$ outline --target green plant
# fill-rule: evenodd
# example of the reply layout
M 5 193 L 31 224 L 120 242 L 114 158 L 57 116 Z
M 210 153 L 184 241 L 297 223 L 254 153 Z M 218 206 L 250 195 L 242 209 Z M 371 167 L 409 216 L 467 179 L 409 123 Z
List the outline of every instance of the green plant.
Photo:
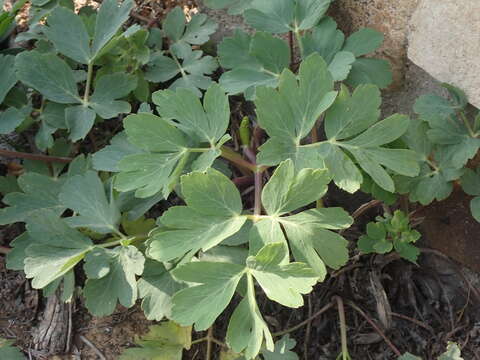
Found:
M 20 350 L 10 345 L 14 342 L 13 341 L 9 341 L 2 338 L 0 338 L 0 355 L 2 359 L 17 360 L 24 360 L 25 358 L 21 352 Z
M 378 48 L 384 37 L 373 30 L 362 30 L 345 39 L 333 20 L 324 16 L 330 1 L 208 1 L 214 7 L 230 6 L 231 11 L 242 13 L 248 23 L 259 31 L 252 35 L 238 32 L 218 45 L 218 63 L 226 70 L 215 84 L 216 58 L 205 46 L 217 26 L 200 13 L 188 22 L 180 8 L 173 9 L 159 28 L 143 29 L 136 24 L 124 29 L 133 1 L 104 0 L 98 11 L 86 6 L 75 13 L 69 0 L 35 1 L 30 30 L 19 38 L 34 41 L 34 50 L 23 50 L 17 55 L 1 55 L 0 133 L 35 131 L 35 144 L 44 154 L 0 153 L 25 158 L 18 181 L 10 175 L 0 182 L 6 208 L 0 210 L 0 224 L 26 223 L 26 231 L 12 242 L 6 266 L 24 271 L 34 287 L 50 295 L 62 284 L 62 298 L 67 301 L 80 292 L 89 311 L 96 316 L 110 315 L 118 304 L 131 308 L 139 298 L 148 320 L 169 319 L 138 342 L 141 347 L 127 351 L 124 357 L 148 356 L 166 345 L 175 360 L 190 346 L 191 326 L 197 331 L 208 330 L 207 336 L 191 343 L 207 342 L 207 360 L 211 358 L 212 343 L 221 344 L 224 358 L 296 359 L 293 340 L 285 337 L 275 342 L 256 300 L 260 293 L 285 307 L 302 307 L 304 294 L 310 293 L 315 284 L 326 279 L 329 269 L 341 269 L 349 260 L 348 242 L 337 230 L 347 229 L 354 221 L 344 209 L 319 207 L 331 181 L 351 194 L 361 189 L 383 196 L 406 191 L 415 202 L 415 183 L 439 174 L 424 173 L 433 163 L 416 128 L 426 124 L 397 114 L 380 121 L 381 88 L 392 80 L 386 61 L 363 57 Z M 415 233 L 404 214 L 396 211 L 393 217 L 380 220 L 386 237 L 367 235 L 383 246 L 387 238 L 401 255 L 413 260 Z M 229 95 L 242 94 L 254 102 L 256 113 L 237 124 L 231 114 Z M 235 296 L 239 302 L 229 320 L 225 344 L 213 337 L 212 326 Z M 94 135 L 96 126 L 103 131 L 100 151 Z M 253 185 L 253 192 L 242 195 L 236 186 Z M 74 272 L 83 270 L 86 280 L 78 283 Z M 156 220 L 148 210 L 153 207 L 163 210 Z M 272 35 L 290 33 L 289 42 Z M 421 99 L 416 112 L 423 113 Z M 175 200 L 176 207 L 164 200 Z
M 450 342 L 449 343 L 446 352 L 441 355 L 438 358 L 438 360 L 464 360 L 461 356 L 461 351 L 457 344 Z M 422 359 L 409 353 L 406 353 L 399 358 L 399 360 L 420 360 Z
M 408 194 L 410 201 L 426 205 L 435 200 L 440 201 L 446 199 L 452 192 L 455 183 L 461 179 L 465 172 L 467 173 L 461 182 L 465 184 L 466 192 L 476 196 L 475 176 L 467 169 L 468 161 L 474 158 L 480 148 L 479 113 L 472 120 L 467 115 L 467 99 L 463 91 L 448 84 L 444 84 L 450 95 L 450 99 L 435 95 L 425 95 L 420 97 L 413 108 L 418 115 L 417 121 L 411 122 L 409 130 L 403 138 L 404 143 L 418 154 L 421 162 L 421 170 L 419 176 L 410 178 L 402 177 L 396 177 L 397 191 L 402 194 Z M 472 204 L 472 212 L 478 219 L 478 214 L 474 200 Z
M 391 252 L 394 249 L 402 257 L 415 263 L 420 253 L 419 251 L 413 244 L 422 236 L 418 231 L 411 229 L 408 216 L 400 210 L 396 210 L 393 215 L 387 213 L 385 217 L 377 217 L 375 222 L 368 223 L 366 229 L 366 235 L 362 235 L 359 239 L 357 245 L 360 250 L 365 253 L 376 253 L 383 254 Z

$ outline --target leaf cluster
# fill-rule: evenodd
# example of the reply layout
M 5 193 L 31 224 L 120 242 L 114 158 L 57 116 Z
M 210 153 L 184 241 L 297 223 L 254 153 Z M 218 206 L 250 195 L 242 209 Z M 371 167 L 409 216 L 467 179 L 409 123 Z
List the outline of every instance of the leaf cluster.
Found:
M 471 205 L 478 215 L 478 172 L 464 170 L 465 163 L 478 152 L 477 123 L 465 122 L 461 114 L 467 103 L 463 93 L 449 86 L 453 99 L 422 97 L 414 108 L 422 120 L 412 121 L 405 115 L 380 116 L 380 89 L 390 84 L 391 74 L 385 61 L 365 56 L 381 46 L 382 34 L 367 28 L 345 37 L 331 18 L 325 16 L 330 1 L 207 0 L 207 5 L 242 15 L 257 32 L 249 34 L 238 31 L 220 43 L 216 54 L 207 43 L 218 26 L 201 13 L 187 18 L 180 8 L 173 9 L 158 27 L 144 28 L 128 21 L 133 1 L 104 0 L 98 10 L 87 6 L 75 11 L 71 0 L 33 0 L 29 30 L 15 38 L 18 43 L 29 41 L 34 49 L 0 54 L 0 133 L 35 131 L 34 144 L 49 161 L 24 160 L 19 178 L 9 175 L 0 179 L 4 208 L 0 209 L 0 225 L 24 222 L 27 230 L 12 242 L 6 265 L 12 269 L 23 270 L 34 286 L 49 295 L 62 285 L 62 300 L 72 301 L 80 292 L 90 313 L 99 316 L 112 314 L 118 304 L 131 308 L 139 299 L 146 318 L 163 322 L 136 342 L 140 347 L 129 349 L 121 358 L 181 359 L 182 350 L 190 348 L 192 326 L 198 331 L 208 330 L 232 302 L 236 305 L 228 321 L 225 358 L 296 360 L 293 340 L 286 336 L 275 343 L 258 302 L 259 295 L 292 309 L 303 305 L 303 296 L 327 278 L 330 269 L 339 269 L 349 261 L 348 241 L 339 232 L 352 226 L 353 218 L 340 207 L 320 207 L 321 200 L 333 184 L 350 193 L 363 189 L 394 204 L 396 192 L 409 193 L 410 200 L 425 203 L 448 196 L 453 181 L 460 179 L 466 192 L 476 197 Z M 413 244 L 419 237 L 404 213 L 398 212 L 369 224 L 358 244 L 362 251 L 386 253 L 394 248 L 404 257 L 414 262 L 418 254 Z M 238 125 L 236 104 L 249 102 L 256 109 Z M 103 129 L 100 149 L 96 151 L 95 128 Z M 277 36 L 291 33 L 291 43 Z M 253 192 L 242 187 L 242 182 L 252 185 Z M 83 270 L 82 282 L 74 274 Z
M 376 222 L 371 222 L 367 224 L 366 231 L 366 235 L 362 235 L 359 239 L 357 245 L 360 251 L 364 253 L 372 253 L 385 254 L 390 252 L 394 249 L 401 257 L 415 263 L 420 253 L 420 251 L 412 244 L 419 240 L 421 235 L 417 230 L 413 230 L 410 225 L 408 215 L 400 210 L 396 210 L 393 215 L 388 215 L 384 217 L 377 217 Z

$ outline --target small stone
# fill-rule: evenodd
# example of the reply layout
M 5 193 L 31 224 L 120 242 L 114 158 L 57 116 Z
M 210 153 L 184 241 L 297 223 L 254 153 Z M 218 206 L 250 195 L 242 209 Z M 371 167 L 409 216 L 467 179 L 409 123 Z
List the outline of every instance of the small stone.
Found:
M 480 39 L 480 0 L 463 0 L 460 5 L 458 0 L 421 0 L 411 20 L 411 28 L 409 39 L 408 57 L 417 65 L 422 68 L 439 81 L 450 83 L 464 90 L 469 98 L 470 103 L 480 109 L 480 63 L 479 59 Z

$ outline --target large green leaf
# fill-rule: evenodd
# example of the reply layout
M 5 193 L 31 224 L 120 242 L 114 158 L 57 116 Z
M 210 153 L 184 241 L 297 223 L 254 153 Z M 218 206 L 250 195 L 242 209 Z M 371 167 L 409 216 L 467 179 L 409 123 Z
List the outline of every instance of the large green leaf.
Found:
M 48 26 L 43 27 L 43 32 L 47 38 L 47 39 L 51 41 L 59 52 L 82 64 L 88 64 L 91 60 L 92 56 L 90 48 L 90 39 L 85 25 L 80 16 L 77 15 L 72 11 L 64 7 L 56 7 L 50 14 L 48 17 Z
M 120 219 L 120 214 L 115 202 L 111 197 L 108 201 L 103 184 L 95 171 L 89 171 L 83 175 L 74 176 L 69 178 L 63 186 L 59 196 L 60 203 L 75 212 L 76 216 L 71 217 L 66 220 L 72 227 L 86 227 L 98 233 L 107 233 L 118 232 L 118 226 Z
M 345 190 L 353 193 L 359 189 L 362 181 L 362 176 L 358 169 L 359 166 L 382 188 L 390 192 L 394 192 L 394 183 L 391 177 L 384 167 L 404 176 L 415 176 L 419 174 L 418 156 L 410 150 L 385 148 L 381 146 L 393 142 L 407 131 L 409 124 L 408 117 L 396 114 L 378 123 L 380 96 L 377 88 L 372 85 L 364 85 L 357 88 L 351 96 L 345 86 L 334 104 L 326 113 L 325 126 L 327 141 L 305 146 L 317 147 L 333 177 L 336 184 Z M 358 161 L 358 166 L 353 163 L 350 157 L 351 155 Z
M 374 51 L 382 45 L 384 38 L 383 34 L 373 29 L 369 28 L 364 28 L 357 31 L 348 37 L 342 50 L 348 51 L 352 53 L 356 56 L 360 56 L 365 55 Z
M 409 123 L 408 118 L 399 115 L 395 115 L 377 124 L 379 114 L 380 96 L 378 89 L 371 85 L 360 86 L 351 96 L 345 87 L 331 108 L 334 93 L 330 92 L 332 81 L 326 70 L 326 65 L 319 56 L 314 54 L 302 63 L 299 75 L 299 86 L 292 73 L 285 71 L 282 75 L 278 91 L 266 88 L 258 88 L 256 104 L 259 122 L 271 138 L 260 149 L 259 162 L 268 165 L 274 165 L 283 159 L 290 158 L 294 161 L 297 168 L 308 167 L 318 168 L 318 161 L 311 154 L 315 153 L 323 158 L 337 185 L 348 191 L 353 192 L 359 189 L 362 179 L 360 171 L 347 154 L 357 159 L 361 167 L 373 178 L 376 183 L 386 190 L 393 191 L 393 181 L 382 165 L 405 176 L 416 176 L 419 170 L 416 156 L 412 151 L 400 149 L 385 149 L 380 146 L 392 142 L 406 131 Z M 328 140 L 313 144 L 301 145 L 300 141 L 309 133 L 318 118 L 329 107 L 326 113 L 325 130 Z M 323 67 L 324 78 L 330 78 L 330 84 L 321 81 L 321 72 L 317 70 Z M 302 148 L 311 152 L 308 156 L 299 156 Z M 314 163 L 307 164 L 304 158 L 311 158 Z M 317 91 L 307 91 L 314 87 Z M 307 93 L 311 95 L 300 96 Z
M 167 270 L 163 264 L 152 260 L 147 260 L 142 277 L 138 282 L 139 296 L 143 299 L 141 306 L 148 320 L 161 321 L 164 317 L 171 318 L 172 301 L 172 297 L 177 291 L 181 290 L 184 286 L 173 278 L 170 271 Z
M 123 246 L 112 249 L 98 248 L 87 254 L 84 265 L 84 269 L 88 278 L 83 293 L 86 299 L 86 305 L 90 312 L 97 316 L 101 316 L 110 315 L 115 309 L 118 300 L 120 304 L 126 307 L 130 307 L 134 305 L 138 296 L 138 292 L 136 279 L 136 275 L 141 275 L 143 271 L 145 259 L 140 251 L 133 246 Z
M 121 73 L 115 73 L 102 76 L 98 79 L 93 93 L 89 101 L 89 106 L 94 109 L 97 114 L 104 119 L 108 119 L 116 117 L 121 113 L 129 113 L 131 109 L 130 104 L 126 101 L 122 101 L 116 100 L 126 96 L 137 87 L 137 78 L 133 75 L 129 75 Z
M 40 121 L 40 128 L 36 135 L 35 139 L 35 143 L 40 150 L 46 151 L 46 149 L 51 148 L 54 144 L 54 139 L 52 135 L 59 129 L 67 129 L 66 118 L 65 110 L 67 106 L 63 104 L 60 104 L 52 102 L 47 102 L 42 112 L 38 118 Z
M 25 268 L 24 268 L 27 278 L 33 278 L 32 285 L 35 288 L 42 288 L 64 275 L 83 259 L 86 253 L 93 249 L 93 244 L 90 239 L 76 230 L 71 228 L 56 214 L 50 211 L 44 211 L 31 214 L 27 220 L 27 227 L 28 235 L 31 239 L 32 243 L 26 250 Z
M 0 104 L 3 103 L 6 96 L 15 84 L 16 84 L 17 80 L 15 73 L 14 62 L 15 64 L 15 57 L 11 55 L 0 55 L 0 79 L 2 79 L 0 85 Z
M 11 107 L 0 113 L 0 134 L 8 134 L 12 132 L 24 121 L 26 116 L 24 112 L 13 107 Z
M 210 19 L 204 14 L 194 14 L 188 22 L 182 9 L 178 6 L 169 12 L 163 23 L 163 30 L 166 36 L 174 43 L 178 45 L 180 43 L 185 43 L 193 45 L 201 45 L 208 41 L 211 34 L 213 34 L 217 28 L 217 24 Z
M 284 260 L 288 254 L 288 249 L 283 242 L 278 242 L 265 245 L 256 255 L 247 259 L 247 266 L 249 271 L 260 285 L 268 298 L 285 306 L 297 308 L 303 305 L 303 300 L 302 295 L 312 292 L 312 286 L 318 281 L 318 275 L 309 267 L 305 264 L 301 263 L 295 263 L 283 264 Z
M 425 206 L 435 200 L 440 201 L 448 197 L 451 193 L 453 189 L 453 181 L 458 180 L 462 175 L 465 169 L 456 167 L 452 162 L 452 148 L 449 146 L 433 144 L 427 136 L 429 129 L 428 123 L 419 119 L 411 123 L 407 132 L 402 139 L 408 147 L 416 152 L 419 160 L 424 162 L 421 166 L 419 175 L 415 177 L 396 176 L 395 180 L 397 192 L 404 194 L 409 194 L 410 201 L 414 202 L 418 201 Z
M 0 210 L 0 225 L 11 224 L 17 222 L 24 222 L 30 218 L 35 212 L 52 212 L 58 216 L 64 212 L 65 207 L 58 199 L 58 195 L 60 191 L 63 181 L 33 172 L 27 172 L 18 179 L 18 184 L 23 192 L 15 192 L 7 194 L 2 201 L 10 206 Z
M 165 119 L 174 119 L 178 124 L 176 126 L 191 138 L 195 139 L 199 142 L 205 142 L 209 143 L 213 146 L 223 137 L 229 124 L 230 110 L 228 98 L 223 91 L 218 85 L 212 85 L 206 92 L 203 103 L 203 108 L 200 101 L 193 92 L 185 89 L 179 89 L 175 92 L 166 90 L 155 92 L 152 97 L 154 102 L 158 107 L 159 114 Z
M 338 269 L 348 261 L 348 250 L 347 246 L 348 242 L 340 235 L 327 229 L 338 229 L 347 228 L 353 223 L 353 219 L 342 208 L 325 208 L 321 209 L 308 210 L 299 214 L 282 218 L 280 220 L 286 232 L 289 241 L 290 247 L 296 261 L 308 263 L 315 271 L 321 282 L 326 277 L 326 265 L 334 269 Z
M 248 273 L 247 278 L 247 291 L 246 295 L 233 312 L 227 330 L 226 340 L 229 346 L 237 353 L 244 351 L 245 359 L 252 359 L 257 356 L 264 342 L 267 350 L 274 351 L 274 346 L 273 339 L 268 327 L 261 314 L 256 301 L 254 282 L 252 275 Z
M 259 32 L 252 36 L 246 34 L 238 30 L 233 37 L 226 37 L 218 48 L 220 62 L 223 66 L 232 70 L 225 72 L 221 77 L 219 81 L 222 87 L 230 94 L 238 94 L 244 92 L 248 100 L 253 100 L 255 97 L 255 87 L 263 85 L 264 86 L 276 87 L 278 84 L 278 79 L 283 69 L 288 68 L 290 61 L 290 52 L 288 46 L 283 40 L 273 37 L 271 34 Z
M 160 261 L 168 261 L 181 256 L 189 252 L 194 253 L 201 249 L 205 251 L 217 245 L 240 230 L 247 218 L 241 215 L 242 207 L 240 195 L 234 184 L 226 177 L 218 171 L 211 169 L 204 173 L 192 173 L 181 178 L 182 190 L 187 206 L 179 206 L 170 208 L 159 220 L 160 224 L 164 225 L 167 229 L 152 236 L 148 245 L 147 254 L 151 257 Z
M 29 237 L 28 232 L 24 232 L 19 236 L 14 239 L 10 244 L 11 249 L 6 257 L 6 264 L 7 268 L 12 270 L 23 271 L 24 267 L 24 261 L 26 257 L 26 250 L 28 246 L 32 243 L 32 239 Z
M 83 102 L 79 95 L 73 72 L 66 62 L 51 53 L 43 54 L 37 51 L 26 51 L 16 56 L 15 66 L 17 78 L 25 84 L 30 86 L 41 93 L 47 99 L 61 104 L 80 103 Z
M 292 160 L 286 160 L 280 164 L 267 184 L 264 188 L 262 194 L 262 204 L 269 215 L 281 215 L 290 212 L 307 205 L 319 199 L 326 193 L 328 184 L 331 180 L 326 169 L 303 169 L 296 174 Z
M 249 255 L 256 255 L 260 249 L 264 246 L 271 243 L 282 242 L 286 244 L 287 242 L 280 224 L 279 218 L 275 217 L 265 217 L 260 220 L 254 223 L 250 230 L 248 239 L 249 245 Z M 287 256 L 285 260 L 289 259 Z
M 113 137 L 110 141 L 110 145 L 108 145 L 99 151 L 93 154 L 92 158 L 93 168 L 98 171 L 119 172 L 118 165 L 120 160 L 129 155 L 140 153 L 143 151 L 140 148 L 134 145 L 127 140 L 127 136 L 125 132 L 120 132 Z
M 190 89 L 195 93 L 197 97 L 201 97 L 202 93 L 199 89 L 206 90 L 212 83 L 211 77 L 205 75 L 211 75 L 218 67 L 217 61 L 211 56 L 203 56 L 203 51 L 199 50 L 192 51 L 190 44 L 180 52 L 172 49 L 172 53 L 176 58 L 167 57 L 160 52 L 153 55 L 151 58 L 145 73 L 145 79 L 151 82 L 165 82 L 175 78 L 178 74 L 182 75 L 170 84 L 169 89 L 174 90 L 182 88 Z
M 346 82 L 353 86 L 367 83 L 376 85 L 383 88 L 389 85 L 392 80 L 392 75 L 390 67 L 387 61 L 383 60 L 361 57 L 376 50 L 383 43 L 383 34 L 373 29 L 367 28 L 361 29 L 353 34 L 345 40 L 344 33 L 337 29 L 337 24 L 331 17 L 326 17 L 310 30 L 305 32 L 301 37 L 304 58 L 315 52 L 319 53 L 329 65 L 329 70 L 331 71 L 335 81 L 339 81 L 346 80 Z
M 477 138 L 477 134 L 472 132 L 466 125 L 469 121 L 461 111 L 457 112 L 459 107 L 457 103 L 436 95 L 425 95 L 417 99 L 414 108 L 415 112 L 424 120 L 428 122 L 430 128 L 427 132 L 428 138 L 432 143 L 440 145 L 447 153 L 447 160 L 453 168 L 461 168 L 472 158 L 476 155 L 480 147 L 480 139 Z
M 172 319 L 182 325 L 190 325 L 195 324 L 195 329 L 199 331 L 208 329 L 231 301 L 238 284 L 244 273 L 245 267 L 240 265 L 230 263 L 210 262 L 192 262 L 181 266 L 173 271 L 174 276 L 179 280 L 194 284 L 192 286 L 182 290 L 174 295 L 173 300 Z
M 124 121 L 125 131 L 130 143 L 142 150 L 151 151 L 156 151 L 129 155 L 122 158 L 117 164 L 120 171 L 115 180 L 115 188 L 123 192 L 137 189 L 135 194 L 139 197 L 149 197 L 163 190 L 169 184 L 169 178 L 178 162 L 187 154 L 186 150 L 187 140 L 184 134 L 174 126 L 162 119 L 154 115 L 144 113 L 128 116 Z
M 123 23 L 128 19 L 130 12 L 134 5 L 133 0 L 125 0 L 120 5 L 117 0 L 106 0 L 103 1 L 96 18 L 95 30 L 91 47 L 92 57 L 95 58 L 106 44 L 110 41 L 120 28 Z
M 176 93 L 168 90 L 154 93 L 154 100 L 159 106 L 159 111 L 163 118 L 145 113 L 130 116 L 125 119 L 124 124 L 129 142 L 148 152 L 123 157 L 117 165 L 121 173 L 117 175 L 115 187 L 122 192 L 136 190 L 136 196 L 144 198 L 152 196 L 160 192 L 166 197 L 176 185 L 183 171 L 191 170 L 204 171 L 212 165 L 214 160 L 220 155 L 219 147 L 229 138 L 225 133 L 229 123 L 229 108 L 228 99 L 218 85 L 212 85 L 205 95 L 203 106 L 192 91 L 185 89 L 178 89 Z M 208 143 L 207 147 L 201 147 L 204 143 Z
M 352 65 L 348 78 L 344 81 L 351 86 L 357 86 L 363 84 L 373 84 L 383 89 L 388 87 L 392 83 L 393 77 L 390 64 L 387 60 L 372 58 L 358 58 Z
M 68 138 L 73 142 L 85 138 L 93 126 L 95 121 L 96 115 L 95 111 L 84 105 L 77 105 L 65 109 L 65 122 L 70 133 Z
M 313 54 L 301 64 L 299 72 L 299 82 L 290 70 L 285 70 L 280 77 L 280 84 L 278 90 L 262 87 L 257 90 L 257 96 L 256 103 L 258 120 L 260 124 L 271 138 L 260 148 L 259 163 L 267 165 L 274 165 L 290 157 L 298 169 L 300 161 L 304 164 L 307 162 L 299 160 L 306 156 L 298 156 L 301 148 L 300 141 L 307 136 L 318 119 L 327 108 L 331 106 L 337 93 L 333 91 L 333 80 L 323 59 L 317 54 Z M 304 166 L 307 167 L 317 167 L 318 163 L 314 160 L 315 166 Z
M 306 30 L 316 25 L 326 12 L 330 4 L 331 0 L 304 0 L 300 1 L 284 0 L 273 1 L 263 0 L 254 0 L 251 5 L 244 13 L 245 20 L 251 26 L 258 30 L 273 33 L 285 33 L 291 31 L 297 32 L 301 30 Z

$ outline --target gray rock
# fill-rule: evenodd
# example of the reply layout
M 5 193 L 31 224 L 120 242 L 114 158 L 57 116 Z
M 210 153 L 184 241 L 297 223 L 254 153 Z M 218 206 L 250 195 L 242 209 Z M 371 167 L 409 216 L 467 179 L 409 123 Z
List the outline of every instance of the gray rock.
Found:
M 411 20 L 411 29 L 409 37 L 408 57 L 416 64 L 440 81 L 450 83 L 466 91 L 471 104 L 480 109 L 480 62 L 479 58 L 480 44 L 480 0 L 463 0 L 460 5 L 459 0 L 422 0 L 418 6 Z

